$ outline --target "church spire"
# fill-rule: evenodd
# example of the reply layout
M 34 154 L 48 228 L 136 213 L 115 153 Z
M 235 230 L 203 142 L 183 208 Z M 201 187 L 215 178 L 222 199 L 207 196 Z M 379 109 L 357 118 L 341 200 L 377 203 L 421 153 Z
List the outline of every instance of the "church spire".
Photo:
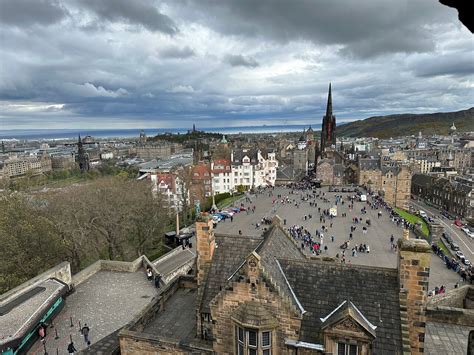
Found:
M 329 84 L 328 98 L 327 103 L 326 116 L 330 118 L 331 116 L 332 118 L 332 102 L 331 85 L 331 81 Z

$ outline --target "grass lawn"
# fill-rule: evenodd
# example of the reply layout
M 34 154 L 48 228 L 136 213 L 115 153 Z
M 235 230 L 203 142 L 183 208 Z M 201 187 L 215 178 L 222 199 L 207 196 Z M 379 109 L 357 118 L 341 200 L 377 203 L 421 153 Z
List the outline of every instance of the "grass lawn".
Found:
M 437 244 L 439 248 L 443 251 L 444 254 L 449 256 L 450 254 L 451 256 L 451 253 L 447 248 L 444 243 L 440 240 Z
M 232 196 L 227 198 L 223 200 L 218 202 L 217 205 L 218 208 L 221 209 L 231 205 L 234 202 L 238 200 L 244 196 L 241 193 L 240 195 Z
M 398 208 L 394 208 L 395 211 L 403 218 L 407 221 L 413 224 L 415 224 L 418 222 L 422 223 L 421 224 L 421 230 L 423 234 L 427 237 L 429 236 L 429 231 L 428 227 L 426 223 L 421 217 L 408 213 L 408 212 Z

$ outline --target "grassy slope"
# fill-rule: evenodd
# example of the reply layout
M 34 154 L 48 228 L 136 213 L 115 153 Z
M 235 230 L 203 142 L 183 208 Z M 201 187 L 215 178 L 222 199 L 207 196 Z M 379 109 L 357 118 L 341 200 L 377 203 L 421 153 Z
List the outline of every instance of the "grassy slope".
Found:
M 427 237 L 429 236 L 429 230 L 427 225 L 425 221 L 421 218 L 415 215 L 409 213 L 401 209 L 395 207 L 395 211 L 403 218 L 409 222 L 413 224 L 415 224 L 418 222 L 420 222 L 422 226 L 421 230 L 423 234 Z
M 474 108 L 469 109 L 456 112 L 437 113 L 429 114 L 407 114 L 383 116 L 372 117 L 365 119 L 342 125 L 337 128 L 337 134 L 340 136 L 346 136 L 359 137 L 368 136 L 381 138 L 385 138 L 417 134 L 421 131 L 425 134 L 447 134 L 453 122 L 460 131 L 474 131 Z

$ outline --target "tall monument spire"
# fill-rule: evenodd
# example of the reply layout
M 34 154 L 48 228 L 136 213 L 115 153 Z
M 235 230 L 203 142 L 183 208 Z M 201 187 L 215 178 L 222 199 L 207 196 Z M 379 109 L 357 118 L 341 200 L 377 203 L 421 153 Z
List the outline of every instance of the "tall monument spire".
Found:
M 331 81 L 329 84 L 328 98 L 327 103 L 326 116 L 328 117 L 332 117 L 332 102 L 331 85 Z

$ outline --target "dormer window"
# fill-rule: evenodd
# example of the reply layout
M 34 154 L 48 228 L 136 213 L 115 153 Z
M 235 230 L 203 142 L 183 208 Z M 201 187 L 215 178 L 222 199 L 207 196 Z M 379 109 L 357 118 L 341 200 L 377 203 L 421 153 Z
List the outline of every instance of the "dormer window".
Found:
M 239 326 L 235 326 L 236 348 L 236 355 L 256 355 L 260 354 L 267 355 L 271 355 L 272 345 L 272 336 L 271 331 L 259 331 L 258 329 L 244 328 Z
M 338 342 L 337 347 L 337 354 L 340 355 L 357 355 L 358 353 L 357 345 L 355 344 L 351 344 L 340 342 Z

